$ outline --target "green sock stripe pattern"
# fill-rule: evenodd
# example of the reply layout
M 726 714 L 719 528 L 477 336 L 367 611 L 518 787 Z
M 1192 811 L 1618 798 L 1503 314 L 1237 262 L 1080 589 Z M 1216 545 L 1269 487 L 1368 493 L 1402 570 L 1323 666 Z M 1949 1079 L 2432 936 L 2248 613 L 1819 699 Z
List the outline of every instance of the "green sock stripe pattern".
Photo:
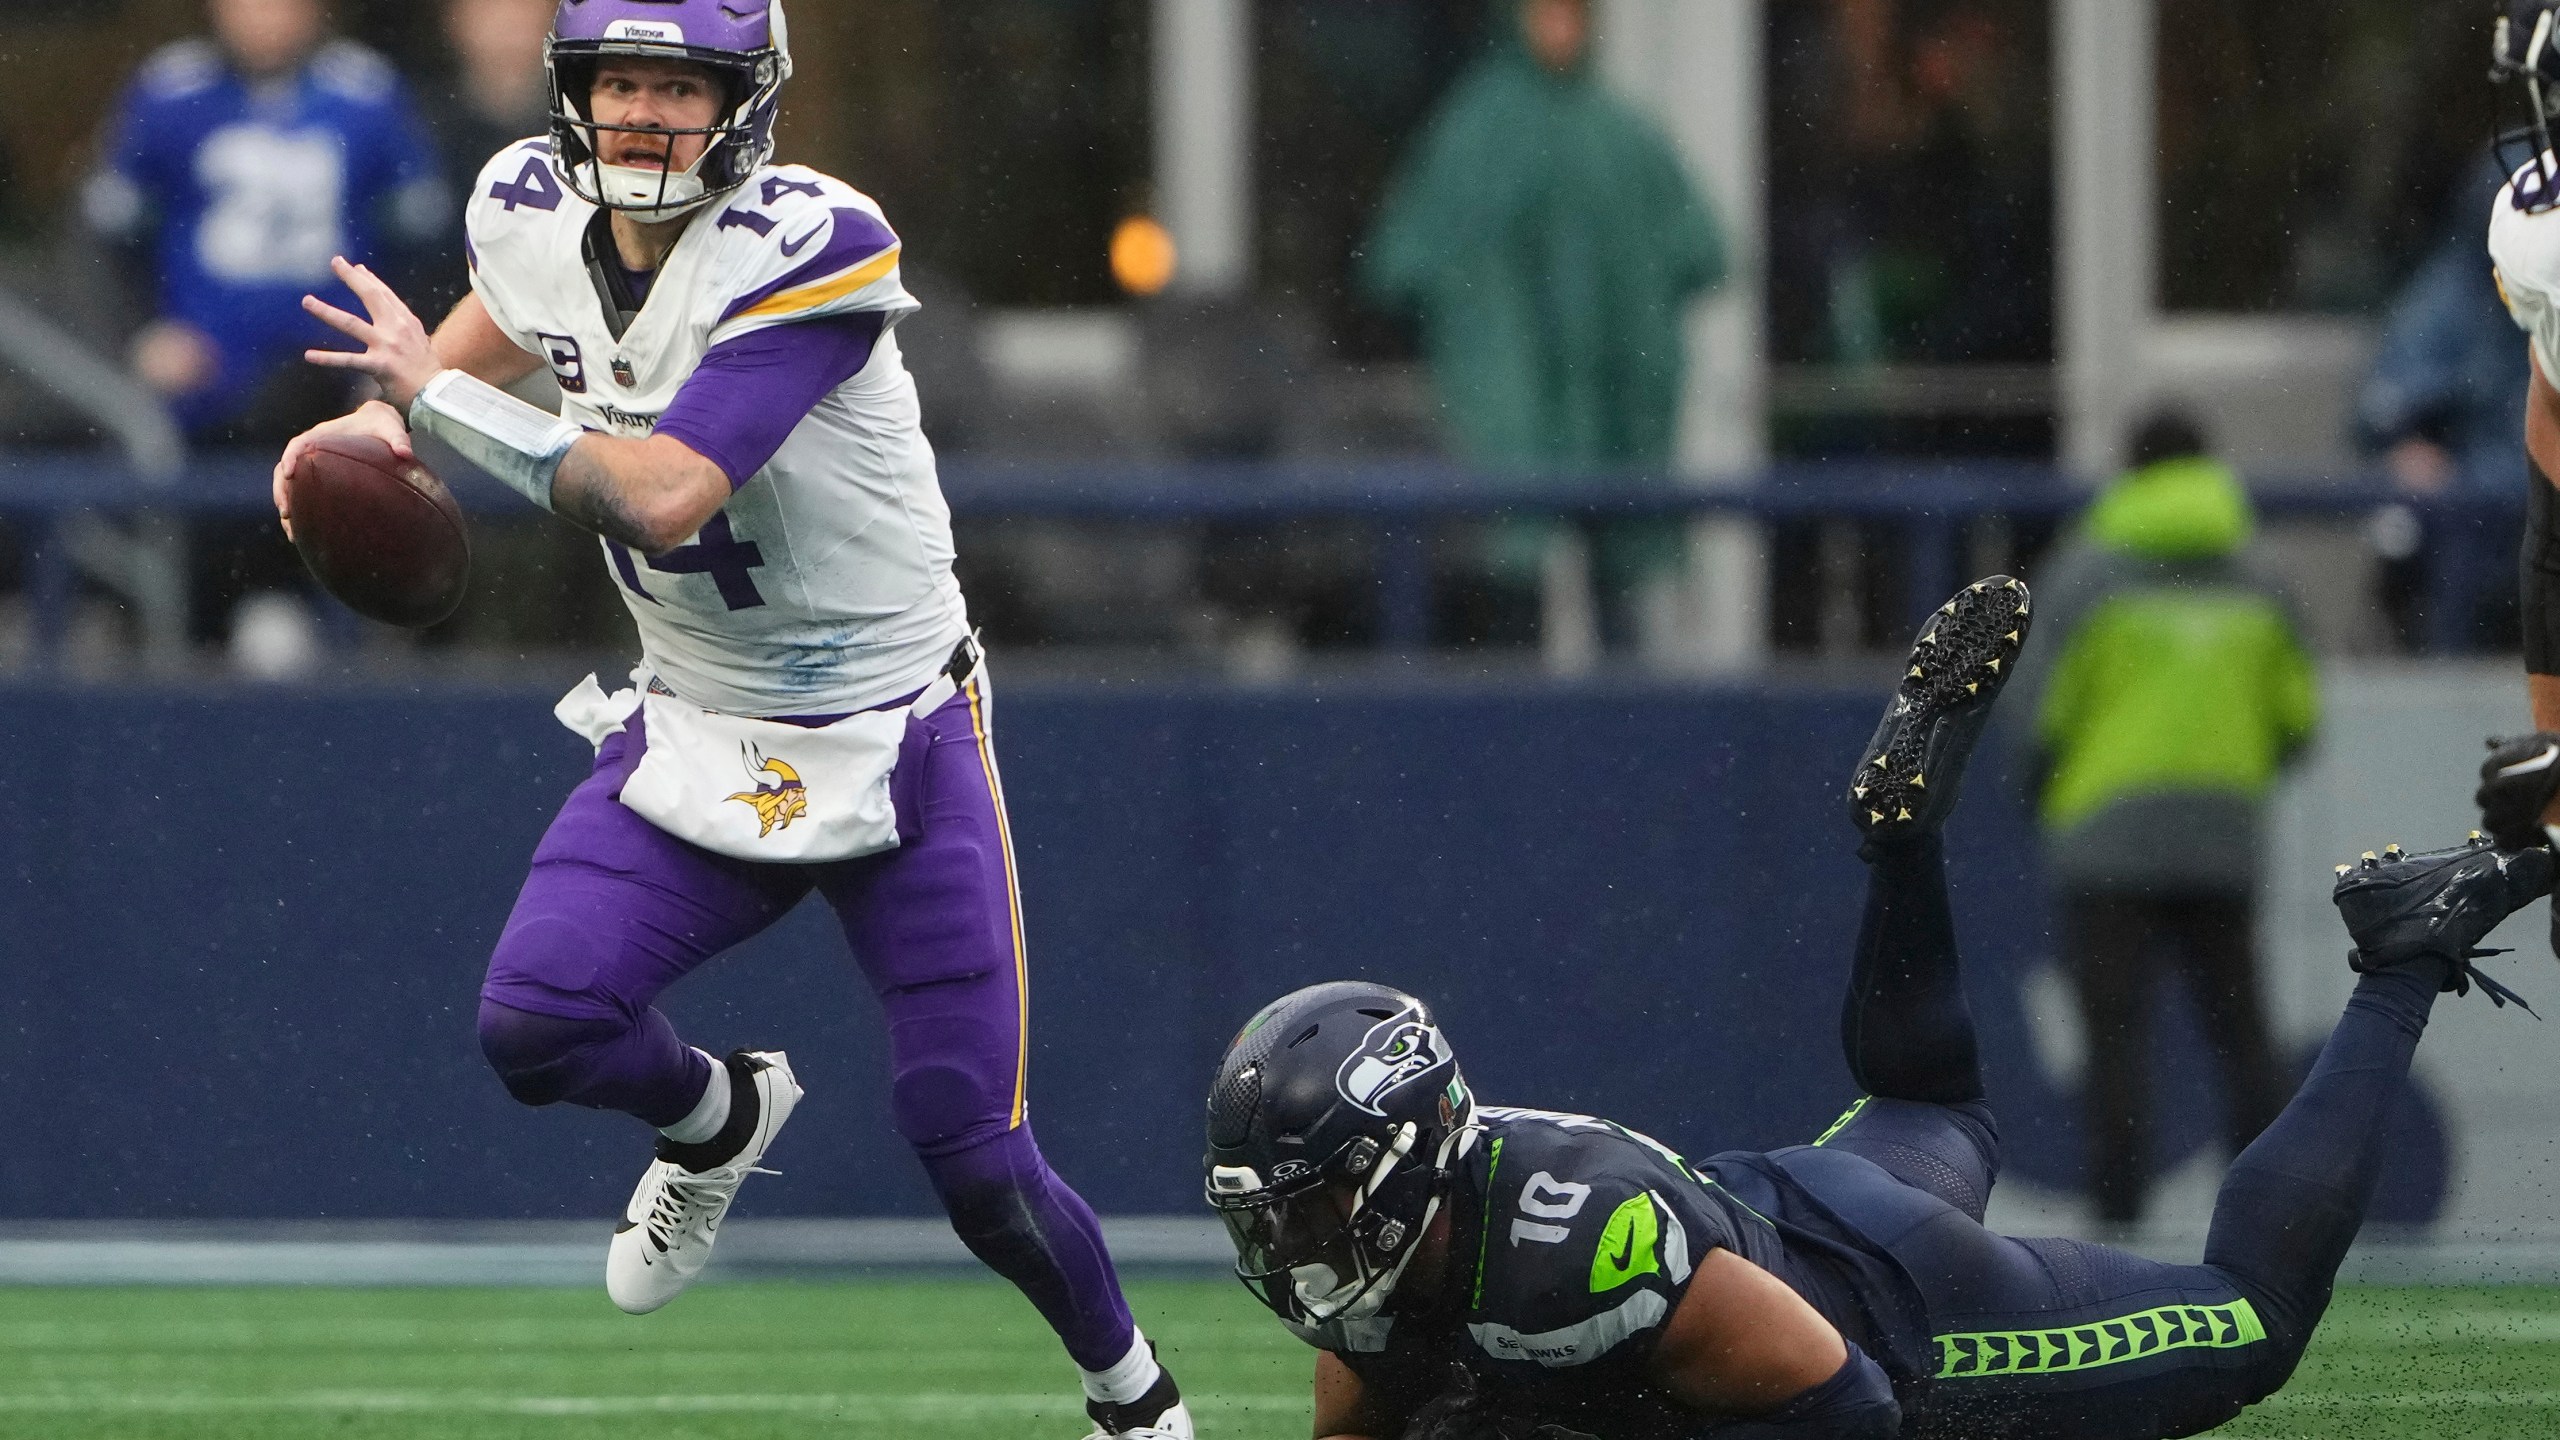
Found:
M 1845 1111 L 1812 1143 L 1816 1148 L 1825 1145 L 1850 1124 L 1866 1108 L 1872 1097 L 1862 1096 Z
M 1954 1334 L 1935 1337 L 1942 1361 L 1936 1377 L 1943 1380 L 2055 1374 L 2096 1369 L 2148 1358 L 2174 1350 L 2196 1348 L 2234 1349 L 2266 1340 L 2266 1331 L 2252 1304 L 2244 1298 L 2222 1305 L 2161 1307 L 2113 1319 L 2065 1329 Z

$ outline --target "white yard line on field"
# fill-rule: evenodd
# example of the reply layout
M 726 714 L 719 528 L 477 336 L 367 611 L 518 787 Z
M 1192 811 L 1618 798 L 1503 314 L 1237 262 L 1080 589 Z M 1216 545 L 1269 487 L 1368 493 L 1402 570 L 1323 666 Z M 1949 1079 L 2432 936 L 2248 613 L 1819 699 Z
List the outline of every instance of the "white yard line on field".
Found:
M 375 1413 L 440 1412 L 552 1416 L 753 1413 L 834 1414 L 868 1419 L 927 1420 L 967 1416 L 1006 1417 L 1083 1414 L 1081 1399 L 1057 1394 L 976 1394 L 953 1391 L 896 1394 L 778 1394 L 582 1396 L 524 1396 L 468 1392 L 394 1391 L 319 1391 L 261 1395 L 95 1393 L 0 1395 L 0 1413 L 197 1413 L 362 1411 Z M 1305 1411 L 1309 1403 L 1305 1395 L 1211 1395 L 1192 1399 L 1194 1409 L 1215 1412 L 1289 1413 Z

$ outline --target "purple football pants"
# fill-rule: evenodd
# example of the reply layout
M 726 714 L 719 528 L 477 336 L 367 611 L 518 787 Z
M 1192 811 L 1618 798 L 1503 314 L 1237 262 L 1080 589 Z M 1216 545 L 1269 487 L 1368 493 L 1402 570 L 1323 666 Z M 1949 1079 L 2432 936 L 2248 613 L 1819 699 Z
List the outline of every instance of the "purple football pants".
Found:
M 1032 1299 L 1082 1368 L 1102 1371 L 1124 1358 L 1134 1340 L 1133 1326 L 1093 1213 L 1043 1161 L 1025 1119 L 1027 996 L 1021 917 L 987 711 L 975 682 L 928 718 L 911 719 L 893 779 L 901 846 L 879 855 L 821 865 L 760 864 L 714 854 L 664 833 L 618 801 L 644 750 L 640 716 L 602 745 L 593 774 L 572 793 L 536 851 L 529 876 L 490 963 L 479 1018 L 482 1047 L 512 1094 L 527 1104 L 569 1103 L 629 1113 L 656 1127 L 691 1113 L 709 1083 L 708 1062 L 681 1041 L 653 1000 L 674 981 L 779 919 L 814 889 L 832 908 L 889 1024 L 894 1123 L 920 1156 L 961 1240 Z

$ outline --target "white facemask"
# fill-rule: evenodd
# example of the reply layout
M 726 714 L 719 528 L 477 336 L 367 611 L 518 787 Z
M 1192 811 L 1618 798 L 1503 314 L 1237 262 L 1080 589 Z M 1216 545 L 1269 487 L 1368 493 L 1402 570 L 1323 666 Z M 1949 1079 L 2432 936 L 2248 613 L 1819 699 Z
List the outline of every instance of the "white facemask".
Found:
M 675 219 L 698 208 L 711 198 L 698 172 L 703 161 L 699 160 L 684 172 L 669 174 L 653 169 L 596 163 L 594 168 L 600 193 L 613 202 L 620 212 L 647 223 Z

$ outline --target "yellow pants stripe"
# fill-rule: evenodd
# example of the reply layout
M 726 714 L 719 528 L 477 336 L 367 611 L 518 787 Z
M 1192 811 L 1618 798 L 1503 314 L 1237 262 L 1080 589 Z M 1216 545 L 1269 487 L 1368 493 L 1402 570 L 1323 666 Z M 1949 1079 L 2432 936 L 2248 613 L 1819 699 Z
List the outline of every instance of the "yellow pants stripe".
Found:
M 1017 985 L 1018 1032 L 1016 1085 L 1008 1129 L 1021 1127 L 1027 1107 L 1028 1018 L 1027 951 L 1019 886 L 1010 834 L 1010 825 L 978 681 L 973 678 L 964 686 L 970 707 L 973 729 L 997 818 L 998 836 L 1005 866 Z

